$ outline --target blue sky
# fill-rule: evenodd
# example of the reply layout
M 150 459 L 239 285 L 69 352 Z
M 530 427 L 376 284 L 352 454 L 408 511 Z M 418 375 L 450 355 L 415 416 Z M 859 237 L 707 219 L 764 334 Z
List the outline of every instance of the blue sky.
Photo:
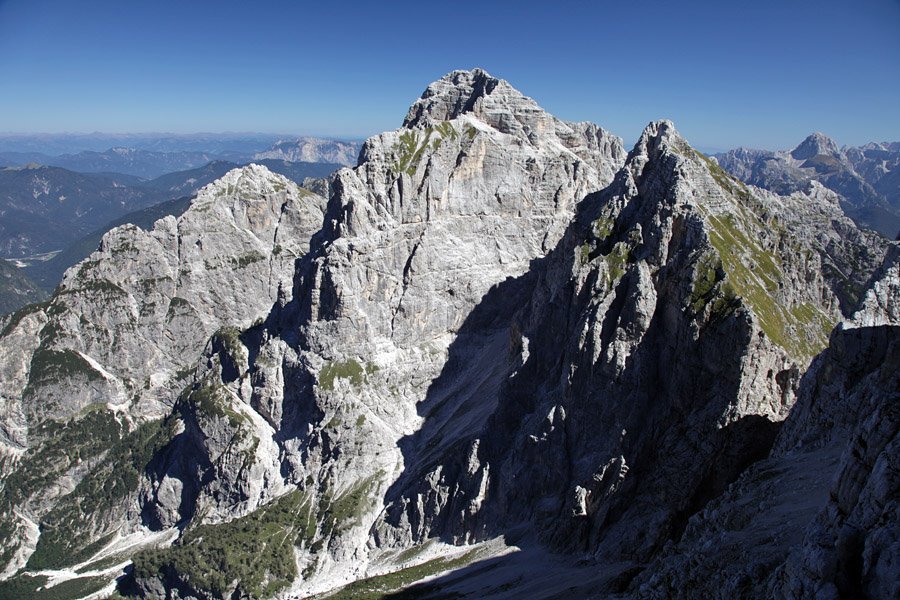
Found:
M 359 138 L 399 126 L 409 106 L 431 82 L 454 69 L 480 67 L 508 81 L 561 119 L 593 121 L 632 143 L 651 119 L 670 118 L 694 146 L 709 148 L 752 147 L 786 150 L 817 129 L 833 137 L 840 145 L 900 139 L 900 0 L 790 0 L 746 2 L 710 1 L 480 2 L 316 2 L 260 0 L 253 2 L 0 0 L 0 132 L 146 132 L 253 131 Z

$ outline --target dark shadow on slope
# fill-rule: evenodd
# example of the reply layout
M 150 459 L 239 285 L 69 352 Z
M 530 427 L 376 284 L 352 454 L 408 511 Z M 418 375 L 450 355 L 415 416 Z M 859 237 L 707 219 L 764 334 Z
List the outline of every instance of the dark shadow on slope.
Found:
M 570 561 L 561 557 L 553 557 L 536 548 L 526 548 L 509 554 L 478 561 L 435 578 L 382 596 L 386 600 L 436 600 L 483 599 L 510 600 L 524 598 L 535 600 L 596 598 L 624 592 L 640 570 L 631 564 L 623 563 L 600 568 L 582 561 Z
M 164 517 L 160 510 L 167 511 L 175 510 L 179 516 L 179 526 L 183 527 L 189 519 L 193 517 L 196 501 L 201 489 L 210 482 L 214 474 L 213 465 L 197 440 L 206 438 L 197 428 L 196 406 L 180 399 L 173 409 L 173 413 L 167 419 L 180 419 L 188 429 L 177 434 L 171 441 L 152 457 L 144 472 L 156 483 L 152 492 L 153 501 L 143 503 L 141 516 L 143 525 L 154 531 L 160 531 L 172 523 L 163 523 L 162 518 L 169 520 L 170 516 Z M 165 496 L 166 490 L 160 489 L 160 485 L 166 477 L 180 480 L 183 485 L 182 491 L 177 499 L 177 507 L 172 505 L 176 498 Z
M 385 495 L 385 523 L 410 530 L 416 543 L 433 536 L 457 545 L 506 535 L 515 544 L 512 528 L 530 522 L 542 542 L 563 552 L 594 552 L 607 545 L 627 559 L 646 560 L 682 531 L 690 515 L 719 493 L 749 464 L 767 455 L 778 427 L 761 417 L 747 417 L 722 427 L 723 416 L 735 407 L 741 379 L 741 354 L 751 342 L 748 317 L 741 309 L 709 324 L 697 341 L 691 336 L 696 316 L 681 308 L 697 241 L 688 225 L 669 245 L 669 259 L 654 275 L 657 300 L 651 322 L 619 374 L 594 356 L 607 352 L 614 339 L 634 321 L 638 276 L 633 261 L 647 255 L 646 248 L 637 245 L 624 276 L 615 285 L 615 298 L 605 313 L 593 313 L 591 290 L 598 274 L 577 290 L 570 274 L 581 253 L 576 248 L 590 237 L 590 222 L 616 188 L 616 181 L 606 190 L 586 198 L 558 246 L 545 257 L 533 261 L 529 272 L 493 287 L 465 320 L 449 350 L 448 362 L 417 408 L 426 421 L 419 431 L 401 440 L 406 470 Z M 589 258 L 612 252 L 615 242 L 627 239 L 633 222 L 649 223 L 658 206 L 641 200 L 621 212 L 613 231 Z M 577 486 L 586 491 L 585 513 L 580 515 L 572 501 Z M 600 348 L 593 347 L 590 330 L 601 327 Z M 635 531 L 634 522 L 655 523 L 653 530 Z M 647 236 L 645 244 L 660 243 Z

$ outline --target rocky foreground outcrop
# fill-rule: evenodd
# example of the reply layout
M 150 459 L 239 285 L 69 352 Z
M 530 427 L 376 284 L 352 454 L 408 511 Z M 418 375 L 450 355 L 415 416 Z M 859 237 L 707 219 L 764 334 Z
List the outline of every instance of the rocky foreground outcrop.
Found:
M 160 221 L 150 234 L 126 227 L 109 235 L 97 256 L 70 272 L 49 306 L 4 322 L 4 365 L 19 383 L 4 388 L 8 455 L 4 534 L 14 570 L 26 561 L 31 571 L 80 563 L 95 568 L 115 556 L 134 564 L 120 592 L 150 598 L 301 597 L 356 581 L 360 589 L 395 589 L 435 572 L 462 567 L 511 544 L 548 548 L 590 572 L 612 572 L 575 596 L 685 594 L 727 581 L 719 590 L 803 596 L 810 590 L 845 585 L 822 570 L 849 556 L 837 540 L 823 568 L 813 550 L 845 529 L 844 509 L 864 503 L 852 548 L 866 548 L 864 568 L 849 567 L 853 585 L 880 592 L 891 571 L 890 527 L 877 529 L 884 467 L 875 454 L 849 469 L 848 480 L 871 479 L 872 492 L 853 492 L 817 526 L 825 533 L 799 545 L 827 496 L 823 473 L 836 464 L 836 449 L 860 422 L 848 416 L 843 430 L 829 423 L 851 382 L 821 402 L 815 378 L 853 373 L 877 386 L 893 346 L 861 354 L 834 349 L 853 327 L 830 331 L 839 320 L 876 334 L 896 320 L 895 248 L 881 268 L 885 240 L 859 230 L 842 213 L 837 195 L 817 184 L 785 197 L 744 185 L 690 147 L 667 120 L 650 124 L 627 157 L 619 140 L 595 125 L 560 122 L 503 81 L 477 70 L 455 72 L 432 84 L 410 109 L 401 129 L 368 139 L 356 168 L 337 172 L 328 206 L 252 166 L 232 173 L 203 192 L 183 218 L 205 233 L 193 236 L 182 222 Z M 757 559 L 749 561 L 720 530 L 722 515 L 764 507 L 767 497 L 780 506 L 758 524 Z M 99 374 L 40 385 L 30 382 L 42 350 L 82 359 Z M 807 468 L 816 495 L 798 503 L 785 485 L 772 497 L 766 470 Z M 90 419 L 110 428 L 111 448 L 86 446 L 77 458 L 58 447 Z M 41 457 L 64 466 L 36 481 L 21 474 Z M 181 295 L 142 282 L 175 270 Z M 494 587 L 499 598 L 527 584 L 512 578 Z M 788 544 L 769 540 L 793 517 Z M 168 304 L 141 322 L 138 307 Z M 176 296 L 192 307 L 168 316 Z M 109 335 L 92 334 L 91 323 L 110 324 Z M 127 384 L 146 372 L 147 385 Z
M 899 592 L 896 566 L 899 559 L 897 504 L 900 492 L 897 478 L 900 392 L 900 322 L 896 304 L 900 294 L 900 247 L 893 245 L 872 280 L 856 312 L 833 331 L 828 348 L 817 356 L 799 383 L 796 402 L 769 455 L 746 470 L 722 495 L 691 517 L 682 539 L 670 546 L 633 582 L 631 590 L 640 598 L 759 598 L 894 598 Z

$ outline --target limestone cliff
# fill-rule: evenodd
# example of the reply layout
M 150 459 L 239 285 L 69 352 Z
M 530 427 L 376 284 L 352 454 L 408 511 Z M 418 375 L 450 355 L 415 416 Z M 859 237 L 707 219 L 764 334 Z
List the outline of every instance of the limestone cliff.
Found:
M 826 342 L 830 328 L 853 303 L 880 258 L 878 237 L 861 233 L 842 215 L 834 197 L 820 187 L 785 198 L 743 186 L 691 149 L 667 121 L 651 125 L 610 183 L 618 158 L 613 141 L 594 126 L 559 123 L 509 87 L 481 72 L 457 72 L 432 85 L 410 110 L 403 129 L 367 140 L 357 169 L 338 173 L 324 226 L 296 271 L 293 301 L 273 311 L 265 327 L 245 333 L 248 387 L 239 373 L 202 384 L 226 387 L 234 409 L 248 405 L 267 421 L 281 462 L 255 463 L 266 480 L 297 487 L 308 510 L 309 527 L 296 540 L 303 569 L 294 592 L 310 592 L 384 569 L 391 554 L 436 539 L 455 545 L 488 540 L 532 524 L 539 540 L 561 551 L 645 562 L 682 531 L 689 516 L 718 494 L 750 463 L 764 457 L 792 404 L 799 374 Z M 260 496 L 245 481 L 213 467 L 195 505 L 209 524 L 230 519 L 235 506 L 253 508 Z M 204 464 L 213 465 L 228 450 L 207 441 L 261 431 L 232 422 L 222 438 L 221 423 L 184 411 L 185 429 L 198 432 L 192 447 L 206 446 Z M 177 570 L 178 555 L 137 561 L 148 587 L 156 568 Z M 197 574 L 175 577 L 175 587 L 193 588 Z
M 898 316 L 893 306 L 898 296 L 898 247 L 893 245 L 867 288 L 865 297 L 851 317 L 841 322 L 831 335 L 830 346 L 817 357 L 799 383 L 796 402 L 768 457 L 750 467 L 720 496 L 691 518 L 683 536 L 652 562 L 631 586 L 631 591 L 639 598 L 729 598 L 740 597 L 805 598 L 891 598 L 897 596 L 897 487 L 896 477 L 898 428 L 897 405 L 900 394 L 898 375 Z
M 771 452 L 789 452 L 807 395 L 833 328 L 862 298 L 864 327 L 895 318 L 896 280 L 889 260 L 867 286 L 884 255 L 884 239 L 857 229 L 842 213 L 837 195 L 817 183 L 784 197 L 743 184 L 691 148 L 667 120 L 650 124 L 627 156 L 619 139 L 593 124 L 561 122 L 503 81 L 479 70 L 454 72 L 429 86 L 398 129 L 366 140 L 356 167 L 335 174 L 328 203 L 255 166 L 233 172 L 204 190 L 181 219 L 160 220 L 151 233 L 124 226 L 108 234 L 97 254 L 69 272 L 49 305 L 4 318 L 2 353 L 6 483 L 1 526 L 11 573 L 24 564 L 47 577 L 63 577 L 50 567 L 99 568 L 115 558 L 134 565 L 119 591 L 148 598 L 297 598 L 338 588 L 393 590 L 423 577 L 499 555 L 513 546 L 549 548 L 592 576 L 576 597 L 608 593 L 661 594 L 682 570 L 676 545 L 703 539 L 708 507 L 731 501 Z M 825 578 L 810 571 L 808 554 L 800 549 L 763 587 L 783 593 Z M 535 588 L 512 576 L 495 591 L 541 597 L 561 592 L 539 577 Z M 87 441 L 80 423 L 104 433 Z
M 81 479 L 103 466 L 104 452 L 147 422 L 167 415 L 186 379 L 190 377 L 209 338 L 229 340 L 237 331 L 263 319 L 277 298 L 289 299 L 294 262 L 307 251 L 310 236 L 321 224 L 325 200 L 262 168 L 254 165 L 235 170 L 202 190 L 181 218 L 165 217 L 149 232 L 127 224 L 106 234 L 97 252 L 68 271 L 48 304 L 29 306 L 3 319 L 0 350 L 2 441 L 5 469 L 18 471 L 4 486 L 4 525 L 15 528 L 44 517 L 52 507 L 72 502 Z M 135 516 L 124 513 L 103 527 L 112 530 Z M 147 467 L 141 463 L 127 485 L 129 496 L 137 487 L 136 475 Z M 140 525 L 140 520 L 128 523 L 126 529 Z M 17 545 L 7 537 L 7 550 Z M 69 480 L 60 486 L 55 477 Z

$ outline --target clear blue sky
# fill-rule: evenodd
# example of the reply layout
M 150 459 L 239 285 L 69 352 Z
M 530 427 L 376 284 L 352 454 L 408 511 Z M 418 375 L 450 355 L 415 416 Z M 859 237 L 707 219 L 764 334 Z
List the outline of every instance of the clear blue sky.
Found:
M 704 1 L 478 2 L 351 2 L 257 1 L 0 0 L 0 132 L 145 132 L 254 131 L 362 138 L 400 125 L 408 107 L 432 81 L 454 69 L 480 67 L 508 81 L 557 116 L 572 121 L 590 120 L 633 143 L 649 120 L 669 117 L 696 147 L 787 149 L 817 129 L 833 137 L 840 145 L 900 139 L 900 0 L 761 0 L 754 2 Z

